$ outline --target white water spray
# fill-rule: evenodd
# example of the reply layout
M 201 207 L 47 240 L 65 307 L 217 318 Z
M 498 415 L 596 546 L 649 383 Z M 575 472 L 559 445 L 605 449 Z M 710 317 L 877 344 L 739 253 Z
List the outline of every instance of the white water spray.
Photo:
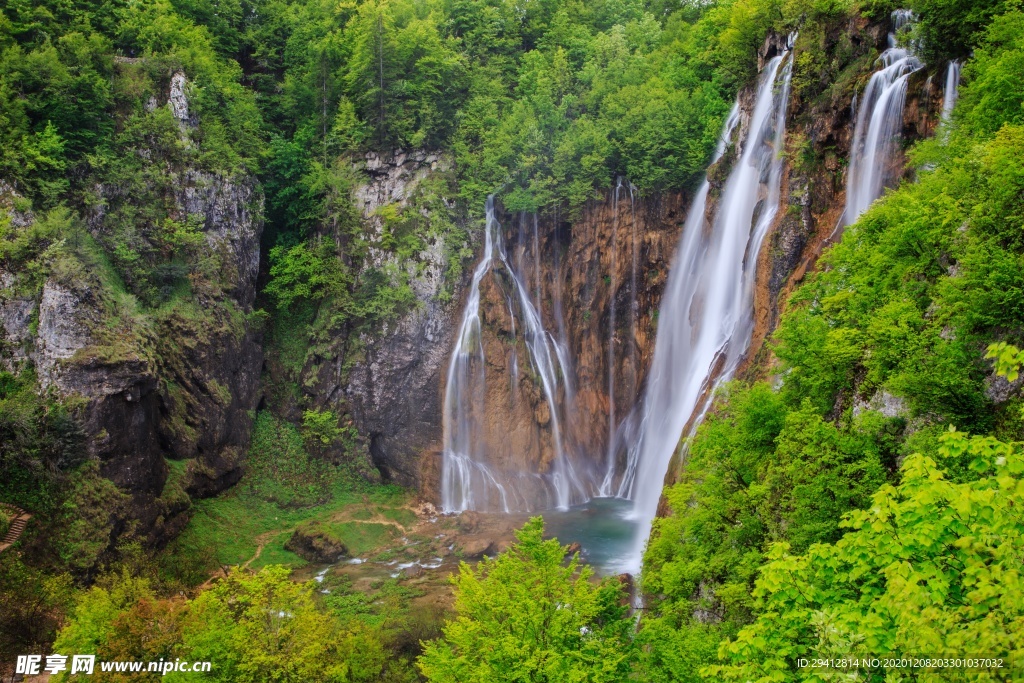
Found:
M 662 491 L 667 470 L 687 424 L 698 421 L 710 399 L 709 384 L 730 378 L 746 351 L 753 331 L 753 289 L 758 252 L 779 207 L 785 120 L 792 63 L 792 54 L 774 57 L 766 66 L 760 81 L 746 141 L 724 187 L 712 226 L 705 225 L 705 207 L 710 187 L 707 179 L 701 186 L 690 209 L 660 310 L 655 350 L 645 394 L 639 440 L 630 452 L 617 495 L 633 499 L 638 534 L 623 570 L 637 571 Z M 729 116 L 715 158 L 719 160 L 739 118 L 738 104 Z
M 907 10 L 897 10 L 892 13 L 894 31 L 888 35 L 889 46 L 879 58 L 880 68 L 872 75 L 859 103 L 847 182 L 844 224 L 850 225 L 881 195 L 885 187 L 894 181 L 892 170 L 893 160 L 898 150 L 909 75 L 924 66 L 911 49 L 898 47 L 896 36 L 901 29 L 913 21 L 913 15 Z

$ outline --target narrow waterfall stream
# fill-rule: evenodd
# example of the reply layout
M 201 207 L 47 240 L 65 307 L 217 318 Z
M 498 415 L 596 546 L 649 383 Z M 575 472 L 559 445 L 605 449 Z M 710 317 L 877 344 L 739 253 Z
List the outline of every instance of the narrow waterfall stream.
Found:
M 442 509 L 452 512 L 475 510 L 526 511 L 532 508 L 523 486 L 534 486 L 539 478 L 548 494 L 548 506 L 563 509 L 587 499 L 588 493 L 564 450 L 561 430 L 562 410 L 559 394 L 571 396 L 565 354 L 557 339 L 546 330 L 522 273 L 512 267 L 504 247 L 500 225 L 495 216 L 494 195 L 487 199 L 483 256 L 473 272 L 469 294 L 448 369 L 443 408 L 443 442 L 441 488 Z M 544 472 L 511 472 L 494 465 L 482 443 L 486 382 L 486 364 L 480 306 L 482 281 L 489 275 L 497 277 L 497 269 L 506 274 L 509 285 L 506 295 L 515 335 L 518 327 L 527 348 L 532 372 L 538 379 L 549 411 L 550 430 L 555 452 L 551 466 Z M 517 310 L 520 324 L 515 324 Z
M 630 452 L 617 494 L 633 501 L 636 528 L 630 549 L 621 559 L 620 570 L 634 572 L 640 569 L 642 554 L 659 501 L 668 467 L 687 425 L 697 423 L 708 405 L 713 384 L 731 377 L 748 346 L 753 329 L 753 284 L 760 245 L 778 210 L 782 167 L 782 153 L 793 54 L 788 52 L 769 61 L 763 71 L 740 155 L 724 186 L 712 224 L 706 225 L 705 208 L 710 188 L 706 179 L 691 206 L 661 306 L 654 356 L 644 399 L 640 437 Z M 728 117 L 715 158 L 719 159 L 740 118 L 738 103 Z
M 944 87 L 943 103 L 942 107 L 941 118 L 943 122 L 949 121 L 954 107 L 957 101 L 961 70 L 961 65 L 959 60 L 953 60 L 948 63 Z
M 615 383 L 616 375 L 615 350 L 616 315 L 617 267 L 617 241 L 620 218 L 619 211 L 619 197 L 623 186 L 621 177 L 617 179 L 613 194 L 613 213 L 610 256 L 609 297 L 609 312 L 607 362 L 608 396 L 608 426 L 606 460 L 607 473 L 599 489 L 599 496 L 609 496 L 611 484 L 611 477 L 615 467 L 616 441 Z
M 894 180 L 893 161 L 898 150 L 906 97 L 908 76 L 924 66 L 911 49 L 898 46 L 897 36 L 902 28 L 913 22 L 913 16 L 909 10 L 897 10 L 892 13 L 893 32 L 888 35 L 888 47 L 878 59 L 880 67 L 871 77 L 858 106 L 855 129 L 847 178 L 846 203 L 842 223 L 846 225 L 852 224 L 882 193 Z

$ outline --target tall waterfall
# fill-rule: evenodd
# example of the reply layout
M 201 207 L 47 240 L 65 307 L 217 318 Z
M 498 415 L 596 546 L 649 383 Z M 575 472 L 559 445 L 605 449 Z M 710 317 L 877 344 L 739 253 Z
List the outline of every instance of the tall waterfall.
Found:
M 558 391 L 562 382 L 563 395 L 571 397 L 572 392 L 567 379 L 565 351 L 545 328 L 537 307 L 531 298 L 521 263 L 519 270 L 513 268 L 506 253 L 492 195 L 486 202 L 485 240 L 483 254 L 473 273 L 469 294 L 449 366 L 443 407 L 442 506 L 445 511 L 497 508 L 507 512 L 529 508 L 520 485 L 534 486 L 538 477 L 548 491 L 550 501 L 560 509 L 586 499 L 587 493 L 563 449 Z M 528 351 L 532 371 L 539 379 L 550 413 L 550 427 L 556 455 L 548 471 L 534 474 L 503 472 L 491 462 L 483 444 L 483 409 L 486 393 L 485 361 L 480 312 L 481 282 L 493 269 L 503 269 L 510 283 L 507 299 L 513 322 L 513 336 L 518 326 Z M 536 228 L 534 223 L 534 253 L 535 283 L 539 293 L 539 249 Z M 516 326 L 516 308 L 521 318 Z
M 661 305 L 654 356 L 645 393 L 640 438 L 630 452 L 617 494 L 632 499 L 639 532 L 625 570 L 637 571 L 657 508 L 668 467 L 688 423 L 698 422 L 709 404 L 712 384 L 730 378 L 747 350 L 753 330 L 753 288 L 758 254 L 765 235 L 779 208 L 786 107 L 788 100 L 793 55 L 774 57 L 763 69 L 745 143 L 723 189 L 712 225 L 705 224 L 705 208 L 710 186 L 705 179 L 691 206 Z M 717 161 L 740 118 L 738 103 L 728 118 L 716 154 Z
M 892 13 L 893 32 L 888 35 L 888 47 L 879 58 L 880 67 L 871 77 L 859 104 L 847 181 L 844 223 L 850 225 L 882 194 L 883 189 L 893 181 L 892 163 L 899 146 L 908 76 L 923 66 L 911 49 L 898 47 L 896 37 L 899 31 L 914 19 L 909 10 L 897 10 Z

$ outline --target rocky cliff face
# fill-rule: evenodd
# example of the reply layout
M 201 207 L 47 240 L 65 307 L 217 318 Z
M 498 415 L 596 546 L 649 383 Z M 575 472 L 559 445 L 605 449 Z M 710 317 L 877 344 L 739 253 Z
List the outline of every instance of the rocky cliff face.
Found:
M 9 264 L 0 275 L 0 369 L 16 373 L 32 367 L 40 388 L 73 404 L 85 431 L 88 456 L 99 462 L 101 474 L 130 496 L 131 502 L 115 528 L 132 531 L 150 543 L 161 543 L 177 533 L 188 518 L 189 496 L 207 496 L 224 489 L 240 477 L 250 429 L 249 413 L 259 400 L 258 381 L 262 357 L 259 336 L 246 321 L 254 299 L 262 221 L 262 195 L 253 179 L 187 169 L 172 172 L 171 218 L 191 221 L 202 234 L 204 253 L 214 267 L 209 277 L 193 279 L 191 298 L 156 310 L 142 307 L 97 267 L 83 243 L 101 247 L 109 229 L 106 207 L 134 201 L 116 187 L 97 187 L 104 200 L 88 213 L 83 230 L 64 242 L 72 244 L 43 278 Z M 22 202 L 12 188 L 4 186 L 0 206 L 11 220 L 12 230 L 30 231 L 38 218 L 14 208 Z M 176 80 L 179 92 L 167 104 L 176 113 L 186 104 L 183 77 Z M 184 475 L 169 481 L 167 459 L 186 460 Z
M 685 213 L 684 199 L 678 194 L 643 199 L 625 183 L 588 204 L 577 218 L 569 220 L 554 213 L 537 216 L 522 214 L 500 216 L 507 259 L 541 318 L 544 329 L 558 344 L 559 389 L 550 401 L 531 353 L 520 303 L 507 274 L 486 278 L 481 285 L 480 319 L 486 381 L 479 408 L 483 430 L 481 447 L 498 479 L 519 480 L 508 488 L 524 499 L 515 506 L 536 509 L 554 504 L 538 477 L 551 473 L 557 454 L 555 419 L 559 420 L 560 445 L 587 494 L 595 494 L 604 477 L 608 461 L 623 458 L 638 416 L 634 414 L 653 352 L 659 304 Z
M 843 74 L 842 81 L 828 88 L 807 88 L 812 92 L 821 90 L 814 98 L 796 89 L 790 102 L 780 211 L 766 238 L 759 257 L 755 295 L 756 324 L 745 372 L 755 376 L 764 375 L 772 365 L 765 342 L 775 328 L 790 292 L 813 268 L 824 250 L 840 238 L 845 198 L 846 172 L 854 131 L 854 93 L 862 93 L 874 68 L 874 59 L 886 46 L 888 26 L 856 19 L 823 37 L 823 50 L 834 57 L 836 70 Z M 933 135 L 938 124 L 942 103 L 941 78 L 936 77 L 934 68 L 927 66 L 909 76 L 901 135 L 906 147 L 916 141 Z M 911 173 L 901 152 L 892 162 L 891 177 L 900 178 Z M 761 51 L 762 60 L 781 50 L 782 38 L 770 35 Z
M 441 433 L 439 384 L 452 346 L 453 318 L 458 315 L 458 296 L 463 282 L 448 276 L 451 254 L 465 248 L 464 219 L 455 214 L 452 162 L 447 155 L 420 150 L 397 150 L 388 154 L 369 153 L 352 165 L 361 182 L 354 188 L 352 197 L 370 241 L 368 257 L 359 267 L 361 279 L 372 273 L 384 275 L 394 286 L 398 280 L 407 282 L 416 301 L 406 312 L 348 337 L 337 335 L 321 353 L 311 354 L 302 373 L 311 389 L 310 402 L 349 415 L 365 442 L 372 462 L 386 479 L 413 488 L 420 486 L 425 468 L 429 471 L 433 459 L 423 455 L 437 448 Z M 416 231 L 427 236 L 420 249 L 409 258 L 401 259 L 388 241 L 391 220 L 400 214 L 427 223 Z

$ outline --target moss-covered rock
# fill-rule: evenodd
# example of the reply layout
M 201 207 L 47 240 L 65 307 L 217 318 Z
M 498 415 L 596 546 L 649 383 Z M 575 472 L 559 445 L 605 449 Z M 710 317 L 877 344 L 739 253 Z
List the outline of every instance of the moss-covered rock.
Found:
M 339 539 L 335 538 L 318 523 L 314 521 L 296 529 L 292 536 L 285 544 L 286 549 L 313 563 L 334 563 L 348 555 L 348 548 Z

